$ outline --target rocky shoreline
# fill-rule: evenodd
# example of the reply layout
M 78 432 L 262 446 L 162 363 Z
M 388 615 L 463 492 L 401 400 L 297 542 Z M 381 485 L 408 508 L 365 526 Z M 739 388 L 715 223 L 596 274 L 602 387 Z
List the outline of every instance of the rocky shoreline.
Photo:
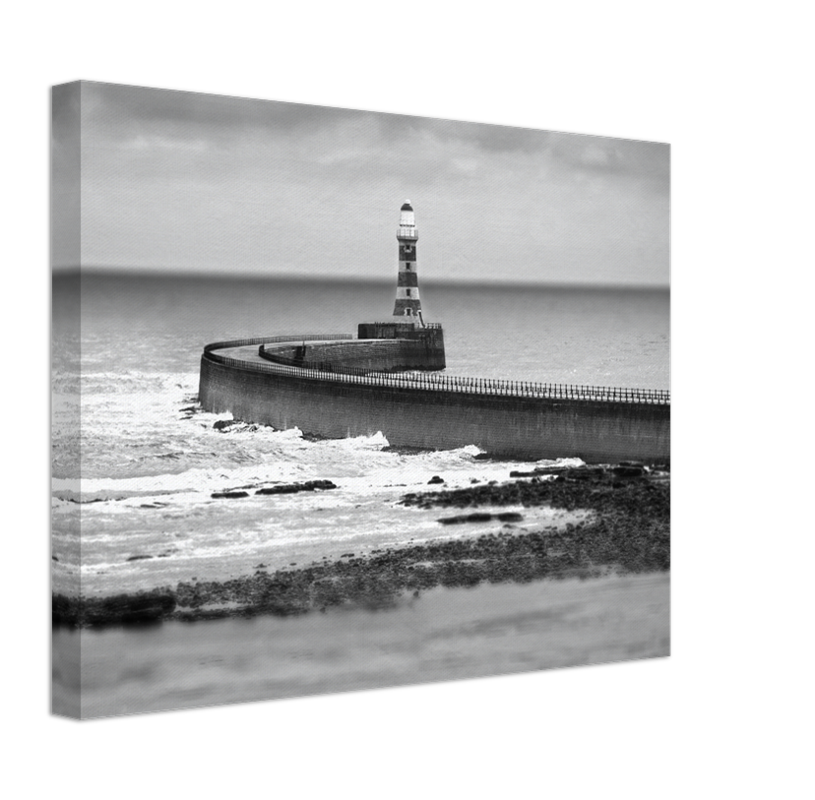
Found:
M 585 509 L 593 513 L 582 523 L 567 525 L 565 530 L 518 531 L 518 513 L 492 514 L 476 511 L 439 518 L 439 524 L 497 519 L 505 523 L 500 533 L 392 547 L 363 556 L 348 553 L 334 561 L 315 562 L 308 566 L 269 572 L 261 563 L 254 574 L 227 581 L 179 582 L 177 586 L 100 598 L 74 598 L 59 594 L 52 596 L 53 626 L 86 627 L 158 623 L 169 619 L 188 621 L 265 614 L 288 616 L 340 606 L 356 606 L 374 610 L 390 608 L 433 587 L 473 587 L 480 583 L 525 582 L 572 577 L 590 578 L 612 573 L 625 574 L 661 571 L 670 569 L 670 482 L 668 468 L 652 469 L 625 462 L 620 465 L 557 469 L 540 468 L 512 476 L 508 482 L 473 485 L 462 489 L 406 494 L 401 503 L 422 508 L 473 509 L 487 505 L 549 506 L 567 510 Z M 306 490 L 329 488 L 324 482 L 313 481 Z

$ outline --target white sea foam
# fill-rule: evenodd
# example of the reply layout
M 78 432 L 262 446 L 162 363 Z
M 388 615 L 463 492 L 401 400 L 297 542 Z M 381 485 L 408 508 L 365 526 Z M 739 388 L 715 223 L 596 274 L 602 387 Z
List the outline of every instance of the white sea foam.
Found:
M 508 478 L 508 469 L 523 469 L 529 466 L 519 462 L 477 461 L 478 448 L 469 446 L 453 450 L 428 452 L 411 455 L 383 451 L 388 441 L 381 433 L 374 436 L 312 443 L 303 440 L 299 430 L 276 432 L 275 449 L 272 453 L 256 450 L 257 462 L 241 465 L 220 465 L 209 468 L 197 467 L 182 471 L 124 477 L 68 478 L 52 478 L 52 491 L 62 495 L 69 494 L 84 499 L 144 497 L 186 493 L 208 494 L 235 488 L 255 488 L 276 483 L 323 479 L 341 480 L 345 488 L 364 496 L 385 489 L 423 486 L 435 475 L 443 473 L 444 486 L 457 485 Z M 577 466 L 583 463 L 579 458 L 537 462 L 541 466 Z M 253 443 L 250 439 L 247 443 L 251 451 Z
M 571 457 L 572 458 L 550 459 L 541 459 L 536 462 L 536 466 L 541 467 L 564 468 L 575 468 L 585 466 L 585 462 L 581 458 Z

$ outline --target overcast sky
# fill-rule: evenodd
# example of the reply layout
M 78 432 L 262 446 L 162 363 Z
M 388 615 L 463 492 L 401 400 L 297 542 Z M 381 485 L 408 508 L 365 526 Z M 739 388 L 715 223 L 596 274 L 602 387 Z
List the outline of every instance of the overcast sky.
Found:
M 74 119 L 81 118 L 81 257 L 83 266 L 237 274 L 353 277 L 392 280 L 398 264 L 395 235 L 402 201 L 412 200 L 419 232 L 419 273 L 422 280 L 669 285 L 669 146 L 662 144 L 229 97 L 82 82 L 81 92 L 67 93 L 54 102 L 54 198 L 69 197 L 59 164 L 76 146 Z M 54 247 L 55 264 L 70 267 L 70 257 L 58 231 Z

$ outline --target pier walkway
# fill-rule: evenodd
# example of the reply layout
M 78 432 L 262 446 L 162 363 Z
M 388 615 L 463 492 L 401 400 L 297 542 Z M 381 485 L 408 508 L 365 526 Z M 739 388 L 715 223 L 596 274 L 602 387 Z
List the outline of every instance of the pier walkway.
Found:
M 292 335 L 215 343 L 207 346 L 204 351 L 212 360 L 229 366 L 303 378 L 376 386 L 504 397 L 657 405 L 670 405 L 670 391 L 662 390 L 565 384 L 555 384 L 458 376 L 446 373 L 412 371 L 391 373 L 334 364 L 330 369 L 317 369 L 300 366 L 290 357 L 275 354 L 275 345 L 279 345 L 281 351 L 306 343 L 316 345 L 345 340 L 362 344 L 368 340 L 358 340 L 343 334 L 313 334 L 305 336 Z

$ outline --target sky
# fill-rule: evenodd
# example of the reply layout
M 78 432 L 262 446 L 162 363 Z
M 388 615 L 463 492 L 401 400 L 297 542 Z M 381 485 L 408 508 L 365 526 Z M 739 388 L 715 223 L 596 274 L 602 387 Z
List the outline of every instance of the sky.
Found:
M 87 82 L 55 93 L 52 104 L 52 200 L 77 210 L 75 215 L 55 213 L 52 253 L 55 268 L 81 267 L 235 275 L 320 277 L 392 280 L 397 270 L 396 231 L 401 203 L 410 198 L 419 232 L 418 263 L 420 281 L 669 286 L 670 148 L 665 144 L 353 110 Z M 81 156 L 81 189 L 76 182 L 77 147 Z M 81 219 L 81 235 L 77 242 L 76 215 Z

